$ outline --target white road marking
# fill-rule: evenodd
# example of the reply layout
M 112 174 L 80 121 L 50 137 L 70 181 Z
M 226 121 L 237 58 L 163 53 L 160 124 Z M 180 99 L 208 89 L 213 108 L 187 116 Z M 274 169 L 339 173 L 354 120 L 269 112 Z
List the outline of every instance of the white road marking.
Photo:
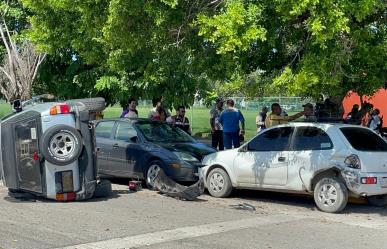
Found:
M 273 215 L 273 216 L 244 219 L 195 226 L 185 227 L 175 229 L 143 234 L 120 238 L 117 238 L 103 241 L 88 243 L 65 247 L 63 249 L 116 249 L 129 248 L 150 245 L 179 240 L 204 236 L 226 232 L 248 228 L 259 227 L 270 224 L 276 224 L 290 222 L 303 219 L 304 218 L 282 215 Z

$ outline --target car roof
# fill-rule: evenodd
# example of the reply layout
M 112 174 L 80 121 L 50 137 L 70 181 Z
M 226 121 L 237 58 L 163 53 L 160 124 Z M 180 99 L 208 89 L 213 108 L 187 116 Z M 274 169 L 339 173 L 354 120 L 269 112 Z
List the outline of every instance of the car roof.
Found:
M 337 128 L 349 127 L 360 128 L 367 128 L 357 125 L 348 124 L 340 123 L 332 123 L 308 122 L 290 122 L 290 123 L 278 125 L 278 126 L 275 127 L 302 127 L 306 126 L 311 127 L 317 127 L 325 130 L 332 127 Z
M 94 121 L 96 122 L 96 123 L 108 121 L 121 121 L 128 122 L 133 124 L 138 123 L 153 123 L 157 124 L 166 123 L 164 122 L 151 120 L 147 118 L 105 118 L 107 119 L 102 119 Z

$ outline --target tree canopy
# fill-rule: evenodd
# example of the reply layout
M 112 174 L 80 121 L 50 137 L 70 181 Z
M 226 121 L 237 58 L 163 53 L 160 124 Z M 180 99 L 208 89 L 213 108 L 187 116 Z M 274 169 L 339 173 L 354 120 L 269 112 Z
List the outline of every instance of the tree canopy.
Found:
M 282 92 L 286 94 L 316 97 L 321 94 L 344 95 L 347 90 L 355 90 L 362 94 L 371 93 L 383 86 L 386 79 L 387 40 L 386 33 L 387 3 L 382 0 L 187 0 L 130 0 L 21 0 L 28 11 L 32 29 L 28 32 L 29 37 L 38 47 L 51 55 L 61 55 L 74 71 L 65 71 L 82 75 L 74 86 L 80 87 L 82 94 L 94 94 L 101 93 L 112 102 L 125 99 L 130 95 L 147 98 L 163 95 L 170 103 L 191 104 L 194 96 L 212 96 L 217 92 L 230 93 L 243 93 L 249 96 L 259 96 L 268 92 Z M 51 60 L 56 66 L 59 61 Z

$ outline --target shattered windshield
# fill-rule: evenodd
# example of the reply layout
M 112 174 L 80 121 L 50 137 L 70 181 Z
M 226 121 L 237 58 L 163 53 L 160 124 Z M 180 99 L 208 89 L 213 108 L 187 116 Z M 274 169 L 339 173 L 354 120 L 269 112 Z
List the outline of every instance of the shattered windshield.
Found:
M 189 135 L 182 130 L 178 128 L 172 127 L 172 126 L 165 123 L 155 122 L 141 122 L 136 124 L 137 127 L 144 136 L 148 141 L 157 142 L 192 142 L 193 140 Z

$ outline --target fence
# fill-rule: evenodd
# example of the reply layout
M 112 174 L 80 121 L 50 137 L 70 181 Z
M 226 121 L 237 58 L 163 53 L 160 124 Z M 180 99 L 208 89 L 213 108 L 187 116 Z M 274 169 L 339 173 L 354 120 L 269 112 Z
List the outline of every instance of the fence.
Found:
M 279 103 L 283 109 L 289 112 L 301 111 L 303 109 L 302 105 L 309 102 L 313 103 L 313 100 L 299 97 L 284 97 L 278 96 L 280 97 L 263 97 L 255 99 L 247 99 L 243 97 L 231 97 L 235 102 L 236 108 L 243 110 L 257 110 L 257 111 L 261 109 L 265 106 L 270 108 L 272 103 Z M 204 100 L 196 100 L 194 103 L 193 108 L 206 108 Z M 229 97 L 224 99 L 230 99 Z

